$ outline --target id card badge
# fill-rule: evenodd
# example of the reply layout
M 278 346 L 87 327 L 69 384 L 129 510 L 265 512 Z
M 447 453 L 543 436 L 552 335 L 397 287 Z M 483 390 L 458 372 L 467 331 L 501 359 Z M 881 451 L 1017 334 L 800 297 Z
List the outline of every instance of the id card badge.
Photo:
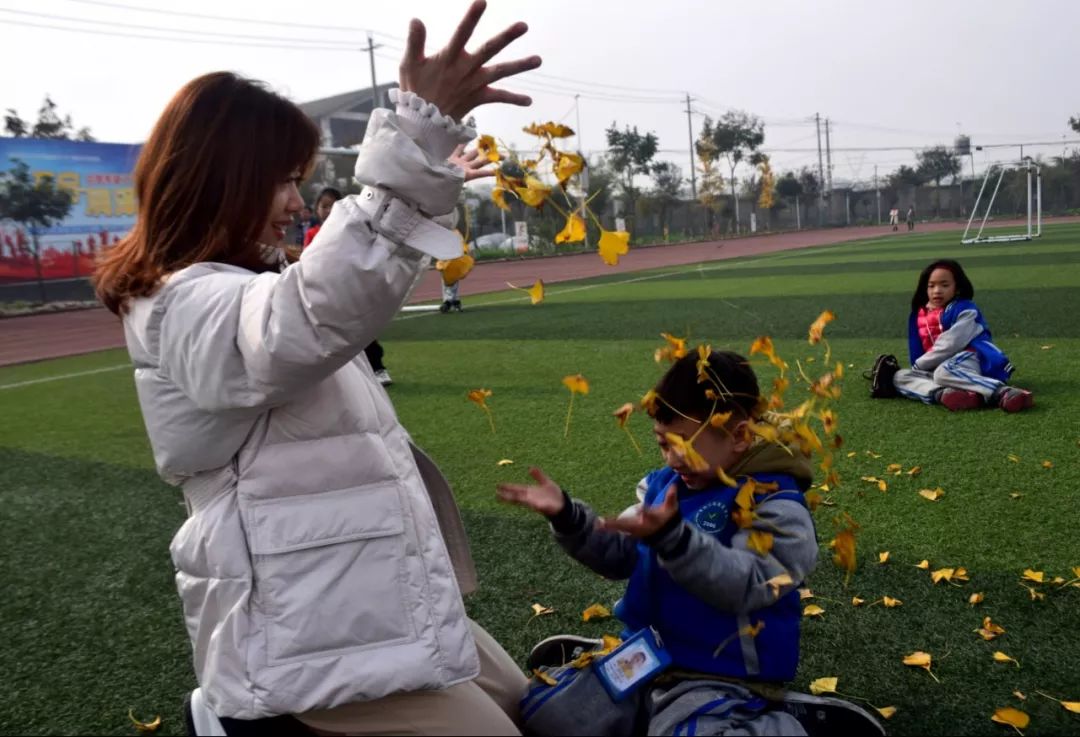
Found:
M 616 649 L 602 659 L 594 662 L 594 669 L 607 692 L 614 702 L 621 702 L 644 684 L 651 680 L 671 663 L 671 656 L 663 647 L 652 628 L 646 627 L 631 636 Z

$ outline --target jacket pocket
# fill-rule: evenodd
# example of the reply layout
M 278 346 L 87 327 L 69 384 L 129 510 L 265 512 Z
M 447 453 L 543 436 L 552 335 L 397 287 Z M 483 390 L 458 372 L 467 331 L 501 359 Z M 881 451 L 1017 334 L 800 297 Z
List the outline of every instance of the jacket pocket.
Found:
M 406 600 L 405 565 L 405 534 L 399 488 L 392 481 L 314 494 L 250 502 L 245 515 L 254 571 L 253 606 L 264 621 L 269 662 L 406 642 L 417 639 Z

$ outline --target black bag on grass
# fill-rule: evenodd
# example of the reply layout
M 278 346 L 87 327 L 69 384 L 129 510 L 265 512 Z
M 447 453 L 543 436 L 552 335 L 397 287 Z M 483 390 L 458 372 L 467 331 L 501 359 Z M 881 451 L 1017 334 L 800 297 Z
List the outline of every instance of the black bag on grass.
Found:
M 881 354 L 875 360 L 872 370 L 866 376 L 871 382 L 870 394 L 872 398 L 893 398 L 899 395 L 893 383 L 894 376 L 900 368 L 897 358 L 890 354 Z

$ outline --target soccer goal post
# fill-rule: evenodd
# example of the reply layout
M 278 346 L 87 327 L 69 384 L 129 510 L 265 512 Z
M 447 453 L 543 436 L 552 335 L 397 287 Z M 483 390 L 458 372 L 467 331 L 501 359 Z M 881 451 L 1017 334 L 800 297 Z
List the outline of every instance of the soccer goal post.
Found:
M 1039 165 L 1030 158 L 1026 157 L 1022 161 L 1016 162 L 991 164 L 988 168 L 962 238 L 962 244 L 1027 241 L 1041 236 L 1042 215 L 1041 200 L 1041 174 Z M 1006 172 L 1023 170 L 1026 174 L 1026 232 L 983 236 L 983 233 Z M 996 175 L 996 179 L 977 232 L 974 236 L 970 236 L 972 225 L 979 212 L 988 184 Z

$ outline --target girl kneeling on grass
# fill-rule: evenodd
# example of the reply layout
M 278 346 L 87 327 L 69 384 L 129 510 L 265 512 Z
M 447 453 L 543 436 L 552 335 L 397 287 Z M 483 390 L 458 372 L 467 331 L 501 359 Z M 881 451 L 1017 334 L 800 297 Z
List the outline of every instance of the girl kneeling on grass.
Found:
M 913 297 L 909 325 L 909 349 L 912 368 L 897 371 L 892 381 L 899 394 L 929 404 L 942 404 L 953 412 L 986 406 L 996 406 L 1007 412 L 1017 412 L 1033 406 L 1033 394 L 1029 391 L 1006 384 L 1014 369 L 1007 356 L 993 343 L 988 325 L 973 300 L 974 288 L 959 263 L 950 259 L 942 259 L 932 263 L 922 271 Z

